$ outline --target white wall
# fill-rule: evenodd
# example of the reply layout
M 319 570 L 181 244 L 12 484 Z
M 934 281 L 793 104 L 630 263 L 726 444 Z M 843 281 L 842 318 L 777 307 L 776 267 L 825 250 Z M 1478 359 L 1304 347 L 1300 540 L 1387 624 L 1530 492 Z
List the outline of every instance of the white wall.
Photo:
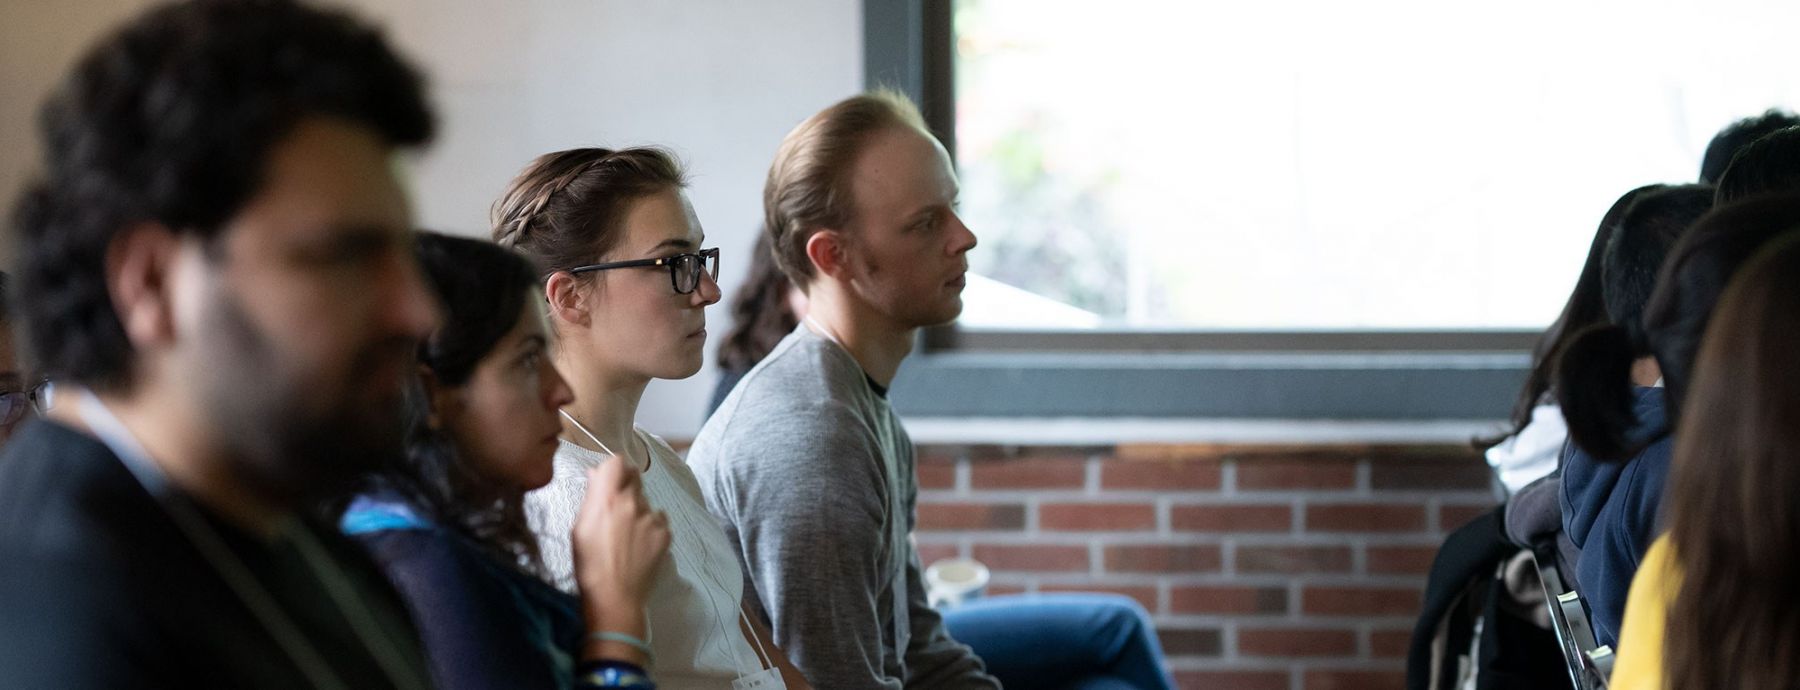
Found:
M 10 216 L 12 201 L 35 169 L 41 152 L 37 140 L 36 113 L 42 100 L 69 65 L 100 35 L 148 4 L 145 0 L 81 0 L 75 3 L 56 0 L 0 0 L 0 212 L 0 217 Z M 5 233 L 6 241 L 0 241 L 0 259 L 11 258 L 10 233 Z
M 807 115 L 860 89 L 862 82 L 861 3 L 857 0 L 677 0 L 339 0 L 387 27 L 402 49 L 428 72 L 442 127 L 436 143 L 419 162 L 414 186 L 418 219 L 425 228 L 485 235 L 488 207 L 514 173 L 537 154 L 575 146 L 657 144 L 671 147 L 688 163 L 693 181 L 690 196 L 713 244 L 724 248 L 722 278 L 728 299 L 741 276 L 758 221 L 763 177 L 780 137 Z M 140 0 L 4 0 L 0 9 L 0 150 L 0 189 L 11 195 L 36 159 L 35 146 L 14 145 L 32 137 L 31 115 L 51 82 L 98 32 L 145 3 Z M 685 439 L 697 430 L 715 378 L 710 364 L 692 380 L 653 383 L 640 410 L 640 423 L 658 433 Z M 708 318 L 715 338 L 725 330 L 725 309 L 715 307 Z

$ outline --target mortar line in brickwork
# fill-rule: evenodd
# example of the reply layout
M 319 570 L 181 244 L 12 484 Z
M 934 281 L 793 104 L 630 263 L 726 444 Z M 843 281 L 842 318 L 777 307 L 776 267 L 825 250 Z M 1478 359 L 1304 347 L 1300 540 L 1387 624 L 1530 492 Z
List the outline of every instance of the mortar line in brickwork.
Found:
M 1442 545 L 1443 539 L 1441 535 L 1420 531 L 1418 532 L 1392 533 L 1355 533 L 1366 545 L 1385 547 L 1407 546 L 1430 547 L 1436 548 Z
M 1160 627 L 1185 627 L 1216 626 L 1237 625 L 1241 624 L 1255 627 L 1262 625 L 1279 628 L 1289 627 L 1293 621 L 1282 616 L 1271 614 L 1172 614 L 1155 616 L 1154 622 Z
M 1217 587 L 1284 588 L 1290 583 L 1292 577 L 1283 575 L 1233 575 L 1218 573 L 1204 573 L 1200 574 L 1162 574 L 1151 576 L 1132 574 L 1136 578 L 1159 578 L 1172 590 L 1177 588 L 1198 586 Z M 1093 583 L 1097 586 L 1147 584 L 1125 577 L 1129 574 L 1112 574 L 1107 580 Z
M 1015 500 L 1034 496 L 1049 500 L 1053 499 L 1074 502 L 1090 499 L 1090 495 L 1078 489 L 1015 488 L 1007 489 L 983 488 L 974 489 L 962 494 L 949 494 L 941 491 L 927 492 L 920 492 L 920 500 L 958 498 L 973 501 L 985 501 L 1009 499 Z
M 1372 463 L 1366 458 L 1357 460 L 1355 473 L 1356 485 L 1356 493 L 1361 494 L 1369 494 L 1372 490 Z
M 1357 658 L 1361 660 L 1373 660 L 1373 655 L 1371 635 L 1372 626 L 1365 620 L 1360 622 L 1356 627 L 1357 633 L 1357 643 L 1358 653 Z
M 954 466 L 954 492 L 958 495 L 965 495 L 970 492 L 971 480 L 971 473 L 970 462 L 966 457 L 957 460 Z
M 1222 625 L 1220 629 L 1221 641 L 1221 659 L 1236 660 L 1240 658 L 1238 647 L 1237 622 L 1234 618 Z
M 1025 518 L 1025 533 L 1034 536 L 1038 536 L 1042 533 L 1040 512 L 1041 500 L 1038 496 L 1028 496 L 1024 502 Z
M 1149 492 L 1153 496 L 1159 496 L 1175 507 L 1193 506 L 1245 507 L 1294 505 L 1293 502 L 1310 495 L 1304 492 L 1260 494 L 1244 494 L 1228 497 L 1199 492 Z M 1108 498 L 1118 494 L 1122 500 L 1126 492 L 1108 491 Z
M 1290 578 L 1287 584 L 1288 614 L 1282 618 L 1298 621 L 1306 617 L 1303 612 L 1303 588 L 1300 582 Z
M 1154 503 L 1155 509 L 1156 532 L 1159 536 L 1168 537 L 1172 535 L 1174 531 L 1172 525 L 1172 511 L 1173 497 L 1165 495 L 1156 498 Z
M 1222 655 L 1216 657 L 1169 657 L 1168 664 L 1170 670 L 1178 672 L 1207 671 L 1218 671 L 1285 672 L 1291 668 L 1290 660 L 1285 658 L 1271 657 L 1239 657 L 1234 660 Z
M 1234 493 L 1217 493 L 1199 490 L 1179 491 L 1148 489 L 1107 489 L 1102 493 L 1107 496 L 1143 496 L 1170 495 L 1183 497 L 1193 502 L 1209 502 L 1223 504 L 1231 504 L 1286 501 L 1297 498 L 1316 498 L 1338 500 L 1346 502 L 1367 502 L 1373 500 L 1405 500 L 1410 497 L 1416 500 L 1442 495 L 1430 492 L 1386 493 L 1366 495 L 1345 489 L 1290 489 L 1263 491 L 1242 491 Z M 981 491 L 997 491 L 990 489 Z
M 1089 456 L 1084 462 L 1084 493 L 1091 496 L 1100 494 L 1101 476 L 1100 459 L 1096 456 Z
M 1289 580 L 1297 584 L 1319 586 L 1337 586 L 1348 587 L 1365 585 L 1375 587 L 1396 587 L 1422 585 L 1428 578 L 1424 575 L 1355 574 L 1351 573 L 1306 573 L 1288 575 Z
M 1149 574 L 1109 574 L 1105 577 L 1095 578 L 1085 573 L 1075 572 L 1033 572 L 1030 576 L 1045 585 L 1065 587 L 1079 585 L 1089 585 L 1097 587 L 1144 588 L 1156 588 L 1161 584 L 1160 580 L 1162 576 Z M 1220 583 L 1192 583 L 1175 581 L 1170 584 L 1176 586 L 1195 584 L 1222 584 Z
M 1195 533 L 1199 543 L 1205 543 L 1209 539 L 1229 539 L 1241 546 L 1257 546 L 1326 547 L 1350 546 L 1370 535 L 1355 532 L 1333 533 L 1308 532 L 1299 534 L 1283 533 L 1267 533 L 1239 532 L 1237 533 L 1220 533 L 1215 537 L 1208 537 L 1203 533 Z
M 1015 532 L 1007 533 L 974 533 L 966 535 L 974 544 L 1002 547 L 1091 547 L 1096 545 L 1089 535 L 1066 533 L 1048 533 L 1034 538 Z M 1152 543 L 1148 545 L 1159 545 Z

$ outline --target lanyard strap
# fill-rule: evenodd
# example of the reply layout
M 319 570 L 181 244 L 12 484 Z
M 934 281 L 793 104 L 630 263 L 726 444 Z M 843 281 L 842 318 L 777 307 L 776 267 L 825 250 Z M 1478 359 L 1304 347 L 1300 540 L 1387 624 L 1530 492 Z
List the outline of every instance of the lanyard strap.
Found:
M 828 329 L 820 322 L 816 320 L 810 314 L 803 317 L 804 323 L 817 335 L 831 342 L 847 352 L 850 350 L 833 332 Z
M 169 480 L 122 421 L 91 392 L 82 390 L 77 412 L 85 424 L 136 478 L 240 600 L 301 671 L 315 688 L 344 689 L 349 688 L 274 598 L 196 509 L 174 492 L 166 491 Z M 300 550 L 302 558 L 320 579 L 329 596 L 397 688 L 422 688 L 415 678 L 401 670 L 394 658 L 391 639 L 370 634 L 376 626 L 364 610 L 362 619 L 353 614 L 341 598 L 341 591 L 350 587 L 326 572 L 314 556 L 324 552 L 303 529 L 293 530 Z M 377 636 L 382 644 L 377 652 Z
M 711 596 L 707 596 L 715 617 L 721 638 L 732 657 L 734 666 L 741 672 L 743 668 L 742 661 L 723 622 L 726 618 L 718 609 Z M 741 601 L 738 607 L 738 616 L 745 624 L 745 629 L 756 646 L 755 650 L 766 664 L 765 668 L 773 668 L 774 666 L 749 620 L 742 610 Z M 559 410 L 559 413 L 605 452 L 617 458 L 621 457 L 612 451 L 589 430 L 566 411 Z M 699 548 L 702 552 L 699 564 L 702 575 L 712 582 L 723 593 L 728 593 L 728 589 L 712 570 L 709 564 L 703 543 Z M 683 516 L 682 521 L 693 534 L 697 528 Z M 654 452 L 645 443 L 647 452 Z
M 627 457 L 614 452 L 591 431 L 566 411 L 559 409 L 558 413 L 573 425 L 599 447 L 601 451 L 608 455 L 622 459 L 627 459 Z M 641 468 L 637 468 L 640 473 L 646 473 L 651 465 L 647 456 L 645 465 Z M 646 443 L 646 453 L 648 453 L 648 447 Z

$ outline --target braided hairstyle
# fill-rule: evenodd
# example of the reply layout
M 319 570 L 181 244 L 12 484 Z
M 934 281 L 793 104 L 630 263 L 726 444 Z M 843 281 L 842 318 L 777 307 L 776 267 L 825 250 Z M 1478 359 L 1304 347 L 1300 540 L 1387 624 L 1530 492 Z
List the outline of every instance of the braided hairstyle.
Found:
M 621 239 L 620 227 L 630 203 L 652 194 L 686 187 L 686 175 L 677 159 L 665 149 L 654 147 L 620 149 L 580 148 L 540 155 L 515 176 L 491 211 L 492 238 L 501 245 L 516 250 L 534 262 L 544 275 L 591 263 L 613 249 Z

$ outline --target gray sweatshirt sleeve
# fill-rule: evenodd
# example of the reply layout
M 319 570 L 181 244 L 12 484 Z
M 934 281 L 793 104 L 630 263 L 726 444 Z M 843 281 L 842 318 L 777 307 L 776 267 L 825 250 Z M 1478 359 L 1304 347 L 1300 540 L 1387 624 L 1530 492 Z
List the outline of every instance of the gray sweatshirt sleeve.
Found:
M 908 675 L 907 688 L 950 688 L 993 689 L 1002 687 L 997 680 L 986 674 L 984 664 L 969 647 L 951 638 L 944 626 L 940 615 L 928 605 L 916 551 L 908 562 L 908 605 L 910 610 L 911 640 L 906 656 Z
M 938 612 L 929 606 L 922 573 L 922 565 L 913 542 L 908 538 L 906 545 L 905 577 L 907 584 L 905 595 L 909 614 L 910 642 L 905 654 L 908 688 L 992 689 L 1001 687 L 998 680 L 987 674 L 984 663 L 970 648 L 951 637 Z M 906 533 L 910 535 L 916 530 L 917 490 L 915 451 L 909 439 L 903 439 L 900 453 L 905 464 L 902 487 Z
M 779 644 L 814 687 L 851 690 L 903 688 L 901 670 L 883 652 L 895 643 L 883 622 L 881 594 L 893 577 L 882 564 L 887 549 L 886 488 L 877 451 L 864 425 L 842 409 L 826 410 L 831 422 L 813 428 L 823 434 L 751 434 L 737 438 L 744 443 L 720 451 L 736 457 L 719 464 L 729 473 L 709 496 L 722 498 L 713 508 L 733 524 L 743 558 Z

